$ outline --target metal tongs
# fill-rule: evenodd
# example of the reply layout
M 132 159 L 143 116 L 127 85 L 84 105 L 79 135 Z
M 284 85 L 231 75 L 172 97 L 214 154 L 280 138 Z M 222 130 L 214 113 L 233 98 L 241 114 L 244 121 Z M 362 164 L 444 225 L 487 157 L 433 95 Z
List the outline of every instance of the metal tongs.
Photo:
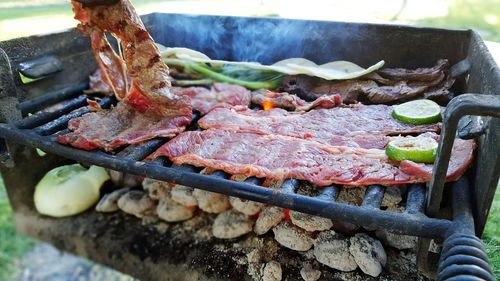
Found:
M 84 7 L 89 7 L 101 5 L 111 5 L 116 3 L 120 1 L 121 0 L 74 0 L 81 3 L 82 3 Z

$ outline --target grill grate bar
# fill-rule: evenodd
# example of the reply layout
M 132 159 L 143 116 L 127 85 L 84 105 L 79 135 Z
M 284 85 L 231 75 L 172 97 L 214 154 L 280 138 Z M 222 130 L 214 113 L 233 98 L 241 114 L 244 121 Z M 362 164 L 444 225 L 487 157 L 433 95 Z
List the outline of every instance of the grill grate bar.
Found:
M 168 158 L 164 156 L 160 156 L 153 160 L 149 161 L 150 163 L 160 166 L 164 166 L 165 163 L 167 159 Z
M 228 178 L 228 174 L 223 171 L 217 170 L 219 171 L 216 171 L 209 175 L 211 177 L 219 178 L 224 179 Z
M 363 201 L 361 205 L 362 207 L 379 209 L 385 192 L 385 187 L 380 185 L 371 185 L 367 187 Z
M 182 164 L 184 165 L 172 165 L 171 168 L 180 172 L 185 172 L 196 173 L 198 172 L 196 167 L 189 165 L 188 165 Z
M 406 212 L 410 214 L 423 214 L 424 210 L 425 210 L 426 196 L 426 189 L 424 185 L 422 184 L 411 184 L 408 188 L 408 192 L 406 206 Z
M 62 108 L 53 111 L 47 112 L 42 112 L 25 118 L 14 123 L 18 128 L 23 129 L 30 129 L 41 125 L 55 119 L 68 113 L 74 110 L 82 107 L 87 105 L 87 99 L 85 96 L 81 96 L 67 102 Z
M 299 181 L 295 179 L 286 179 L 283 183 L 279 188 L 281 192 L 291 194 L 295 194 L 297 190 L 299 187 Z
M 50 92 L 41 96 L 21 102 L 18 106 L 18 109 L 21 110 L 22 114 L 25 115 L 39 111 L 49 106 L 68 99 L 72 99 L 77 97 L 82 94 L 84 90 L 88 88 L 88 82 L 78 84 L 56 91 Z
M 34 129 L 35 132 L 42 135 L 49 135 L 61 130 L 65 128 L 70 120 L 74 118 L 79 117 L 91 111 L 88 107 L 85 107 L 62 116 L 45 124 L 38 127 Z M 105 97 L 99 102 L 100 106 L 104 108 L 108 107 L 112 104 L 113 100 L 109 97 Z
M 378 209 L 362 208 L 355 206 L 293 193 L 286 193 L 285 190 L 295 191 L 299 182 L 293 179 L 285 181 L 280 192 L 273 189 L 225 179 L 225 173 L 219 171 L 213 176 L 198 174 L 196 167 L 181 167 L 177 166 L 167 167 L 144 161 L 139 162 L 128 158 L 114 156 L 100 151 L 89 152 L 76 149 L 53 142 L 52 136 L 41 136 L 29 130 L 20 130 L 8 124 L 0 124 L 0 135 L 16 143 L 33 147 L 37 147 L 46 152 L 55 154 L 81 162 L 96 165 L 115 170 L 168 182 L 176 183 L 226 195 L 273 205 L 283 208 L 287 208 L 301 212 L 372 228 L 383 228 L 395 233 L 414 235 L 424 237 L 442 239 L 452 224 L 450 220 L 430 218 L 425 216 L 415 216 L 410 214 L 385 211 Z
M 144 159 L 154 152 L 162 145 L 167 141 L 164 139 L 154 139 L 141 143 L 142 144 L 131 145 L 127 147 L 118 154 L 121 156 L 126 157 L 135 160 L 139 161 Z
M 335 201 L 337 198 L 340 192 L 340 187 L 335 185 L 330 185 L 332 186 L 328 186 L 321 189 L 320 194 L 316 197 L 319 198 L 326 199 Z
M 255 177 L 250 177 L 244 180 L 244 182 L 248 184 L 256 185 L 260 185 L 259 186 L 263 183 L 263 179 Z

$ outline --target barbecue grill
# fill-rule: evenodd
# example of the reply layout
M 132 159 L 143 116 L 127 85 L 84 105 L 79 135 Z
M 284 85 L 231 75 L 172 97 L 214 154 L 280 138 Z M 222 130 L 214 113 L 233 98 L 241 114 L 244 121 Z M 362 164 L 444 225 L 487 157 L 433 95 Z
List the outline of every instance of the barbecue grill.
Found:
M 362 205 L 354 206 L 335 202 L 342 187 L 334 185 L 321 189 L 318 195 L 312 196 L 296 193 L 302 182 L 288 178 L 279 189 L 264 188 L 254 177 L 242 182 L 229 181 L 226 173 L 218 171 L 210 175 L 199 174 L 199 169 L 191 166 L 173 166 L 166 158 L 148 162 L 147 157 L 167 140 L 157 139 L 127 147 L 115 154 L 98 151 L 87 152 L 56 143 L 57 135 L 67 132 L 67 121 L 90 111 L 86 106 L 87 76 L 96 68 L 88 39 L 73 30 L 55 34 L 16 39 L 0 43 L 0 167 L 14 211 L 17 227 L 20 232 L 48 241 L 59 247 L 107 264 L 134 275 L 139 273 L 146 278 L 154 278 L 149 263 L 119 264 L 123 253 L 101 253 L 99 248 L 105 245 L 89 238 L 99 238 L 107 225 L 90 214 L 68 219 L 51 219 L 37 214 L 31 198 L 35 184 L 49 170 L 64 163 L 77 162 L 102 166 L 114 170 L 265 203 L 354 224 L 370 229 L 385 229 L 391 232 L 419 237 L 418 268 L 427 275 L 442 280 L 494 280 L 483 245 L 480 240 L 496 188 L 500 172 L 498 153 L 500 137 L 500 72 L 477 33 L 470 30 L 449 30 L 398 26 L 263 18 L 150 14 L 142 18 L 155 41 L 166 46 L 181 46 L 198 50 L 213 58 L 231 60 L 253 60 L 268 64 L 289 57 L 304 57 L 319 63 L 335 60 L 348 60 L 363 66 L 370 65 L 384 58 L 387 67 L 401 67 L 412 68 L 431 65 L 440 58 L 447 58 L 453 64 L 452 75 L 458 79 L 452 90 L 460 94 L 449 103 L 444 113 L 442 134 L 432 180 L 429 185 L 413 184 L 407 187 L 406 210 L 401 213 L 380 209 L 385 187 L 377 185 L 368 186 Z M 478 146 L 474 166 L 456 183 L 443 183 L 454 136 L 477 139 Z M 428 250 L 431 239 L 444 244 L 440 256 Z M 99 102 L 104 109 L 117 102 L 105 96 Z M 152 253 L 135 251 L 142 261 Z M 20 75 L 37 80 L 26 84 L 22 82 Z M 125 241 L 117 240 L 107 247 L 118 249 L 116 245 Z M 34 148 L 38 148 L 49 154 L 40 157 Z M 71 242 L 64 242 L 67 236 L 75 237 Z M 199 116 L 194 114 L 193 125 Z

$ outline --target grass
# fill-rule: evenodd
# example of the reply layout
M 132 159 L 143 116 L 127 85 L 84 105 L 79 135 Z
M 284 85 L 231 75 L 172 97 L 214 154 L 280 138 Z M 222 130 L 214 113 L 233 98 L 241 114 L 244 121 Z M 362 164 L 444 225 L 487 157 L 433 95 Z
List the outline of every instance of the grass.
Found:
M 28 17 L 39 16 L 62 15 L 72 15 L 72 11 L 68 2 L 63 4 L 45 5 L 40 6 L 24 7 L 15 7 L 4 9 L 0 9 L 0 19 L 5 20 L 23 18 Z
M 486 247 L 491 264 L 492 262 L 494 274 L 496 275 L 496 280 L 500 280 L 500 186 L 497 186 L 494 201 L 493 201 L 488 220 L 483 237 Z
M 38 5 L 28 6 L 10 7 L 6 9 L 0 9 L 0 19 L 3 20 L 15 19 L 32 17 L 37 16 L 48 16 L 55 15 L 59 16 L 64 15 L 72 16 L 73 14 L 69 1 L 65 1 L 65 2 L 58 4 L 59 3 L 49 2 L 53 4 Z M 156 3 L 161 2 L 165 2 L 165 0 L 160 1 L 150 0 L 132 0 L 135 7 L 139 7 L 146 4 Z M 4 1 L 0 0 L 0 2 L 14 2 L 12 1 Z M 38 1 L 42 3 L 44 1 Z
M 449 28 L 458 28 L 473 29 L 480 33 L 483 39 L 493 41 L 500 42 L 500 0 L 454 0 L 449 2 L 448 13 L 445 17 L 425 18 L 417 22 L 418 25 Z
M 11 280 L 19 273 L 20 265 L 19 267 L 20 258 L 34 245 L 34 241 L 22 235 L 17 234 L 14 227 L 14 223 L 12 217 L 12 210 L 11 210 L 2 178 L 0 176 L 0 280 Z

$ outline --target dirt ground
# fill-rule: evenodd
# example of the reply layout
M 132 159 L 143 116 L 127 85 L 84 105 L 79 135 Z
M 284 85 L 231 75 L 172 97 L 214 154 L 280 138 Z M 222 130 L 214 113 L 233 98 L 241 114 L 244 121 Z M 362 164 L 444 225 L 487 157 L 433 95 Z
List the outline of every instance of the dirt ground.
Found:
M 136 279 L 104 266 L 93 263 L 85 259 L 61 252 L 52 246 L 44 243 L 39 243 L 31 251 L 26 254 L 21 263 L 22 269 L 20 275 L 16 280 L 23 281 L 44 281 L 48 280 L 55 281 L 85 281 L 89 280 L 96 281 L 131 281 Z

